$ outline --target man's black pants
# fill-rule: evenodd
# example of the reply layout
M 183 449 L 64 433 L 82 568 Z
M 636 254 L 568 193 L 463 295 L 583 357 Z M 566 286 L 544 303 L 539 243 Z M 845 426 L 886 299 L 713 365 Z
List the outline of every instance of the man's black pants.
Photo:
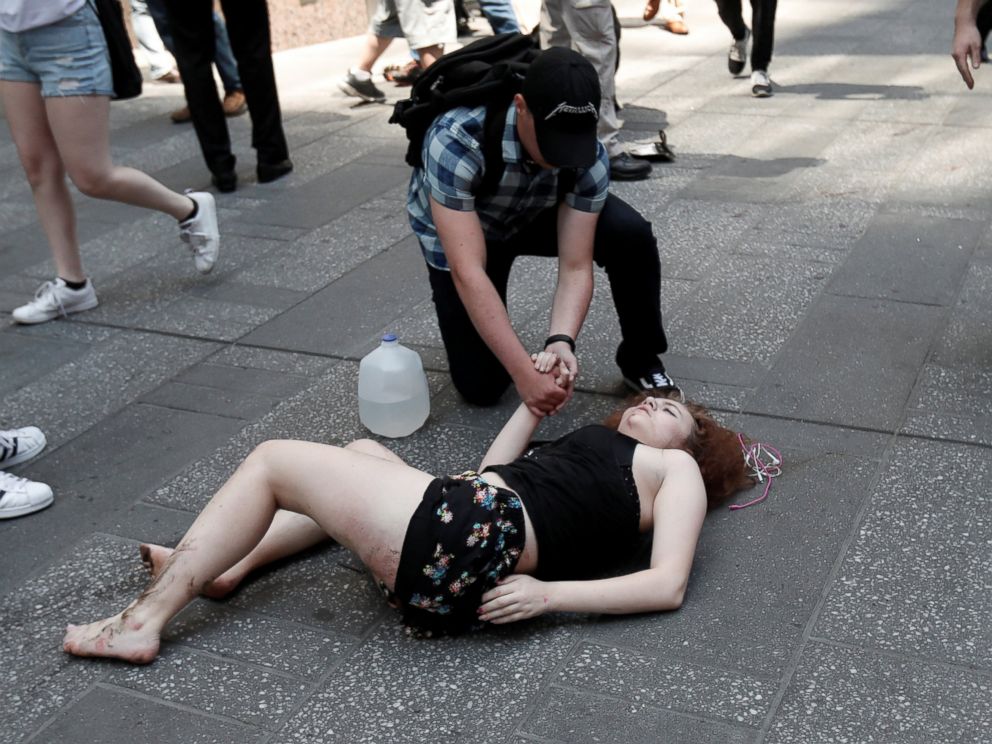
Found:
M 622 200 L 610 193 L 597 222 L 593 260 L 607 273 L 623 339 L 618 349 L 616 359 L 622 370 L 632 375 L 657 363 L 657 355 L 667 350 L 667 341 L 662 325 L 660 302 L 660 266 L 657 244 L 648 221 Z M 467 401 L 479 405 L 494 405 L 513 380 L 477 332 L 458 294 L 449 272 L 428 266 L 435 307 L 454 385 Z M 509 274 L 514 258 L 524 255 L 553 257 L 557 255 L 557 211 L 557 206 L 544 211 L 528 226 L 507 241 L 487 243 L 487 272 L 505 306 Z M 578 354 L 581 369 L 581 339 Z
M 751 69 L 767 71 L 772 57 L 774 38 L 774 28 L 777 0 L 750 0 L 752 8 L 752 34 Z M 746 26 L 742 14 L 742 0 L 715 0 L 720 18 L 730 31 L 734 39 L 739 41 L 744 38 Z
M 194 126 L 208 168 L 216 175 L 232 171 L 235 163 L 224 113 L 214 81 L 212 67 L 215 54 L 215 41 L 211 0 L 166 0 L 170 28 L 175 45 L 177 60 Z M 288 158 L 288 148 L 282 126 L 281 114 L 272 62 L 269 20 L 266 0 L 221 0 L 229 37 L 241 80 L 252 123 L 252 145 L 256 150 L 259 164 L 276 164 Z

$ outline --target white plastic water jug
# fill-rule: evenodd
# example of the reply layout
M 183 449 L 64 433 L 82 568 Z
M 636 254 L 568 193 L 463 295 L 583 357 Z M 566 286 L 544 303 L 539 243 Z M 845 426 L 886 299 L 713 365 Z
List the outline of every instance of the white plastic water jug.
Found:
M 427 419 L 430 409 L 428 384 L 419 355 L 414 351 L 399 344 L 395 335 L 385 334 L 380 345 L 360 361 L 358 390 L 360 421 L 371 431 L 382 436 L 393 438 L 407 436 L 421 427 Z

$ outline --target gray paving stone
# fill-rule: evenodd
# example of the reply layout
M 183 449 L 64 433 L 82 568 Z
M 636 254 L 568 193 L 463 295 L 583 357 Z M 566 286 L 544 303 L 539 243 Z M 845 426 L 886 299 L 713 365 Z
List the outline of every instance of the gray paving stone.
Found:
M 164 640 L 203 650 L 232 661 L 249 663 L 306 679 L 316 679 L 355 645 L 355 639 L 324 630 L 316 631 L 312 628 L 236 610 L 228 604 L 199 600 L 190 606 L 168 625 L 163 636 Z
M 180 741 L 192 744 L 225 744 L 229 742 L 259 742 L 263 734 L 261 730 L 215 717 L 195 713 L 184 707 L 180 708 L 153 701 L 143 696 L 136 696 L 113 687 L 97 685 L 61 714 L 36 737 L 35 741 L 42 741 L 52 744 L 74 744 L 99 741 L 105 744 L 127 744 L 134 741 L 139 732 L 148 741 Z
M 105 678 L 108 683 L 211 714 L 220 715 L 238 722 L 271 729 L 305 697 L 308 687 L 306 682 L 274 673 L 264 668 L 240 664 L 167 645 L 153 664 L 142 667 L 114 665 Z
M 211 363 L 277 372 L 284 372 L 305 377 L 319 377 L 326 373 L 338 361 L 317 356 L 242 346 L 232 345 L 224 348 L 209 358 Z
M 277 397 L 241 391 L 224 390 L 206 386 L 185 384 L 181 382 L 169 382 L 139 398 L 139 402 L 145 403 L 166 408 L 207 414 L 248 421 L 258 418 L 277 406 L 280 401 Z
M 815 629 L 816 635 L 861 646 L 899 652 L 935 661 L 956 663 L 992 672 L 992 633 L 986 621 L 992 609 L 989 550 L 992 540 L 992 524 L 985 509 L 975 509 L 975 502 L 989 504 L 988 483 L 992 481 L 992 456 L 988 449 L 929 442 L 905 442 L 898 445 L 882 479 L 872 493 L 868 511 L 849 550 Z
M 907 409 L 903 432 L 929 437 L 953 439 L 966 442 L 992 444 L 992 373 L 973 369 L 952 369 L 928 364 L 923 367 L 916 389 Z
M 0 637 L 0 683 L 5 691 L 4 704 L 0 710 L 0 742 L 19 742 L 83 693 L 107 672 L 108 662 L 84 662 L 65 655 L 60 649 L 66 623 L 103 617 L 121 607 L 141 589 L 146 575 L 137 558 L 137 546 L 117 538 L 91 534 L 45 571 L 11 591 L 4 573 L 3 594 L 0 598 L 0 615 L 4 624 L 4 632 Z
M 830 291 L 835 294 L 888 299 L 927 304 L 948 305 L 955 299 L 972 253 L 986 223 L 957 220 L 936 220 L 930 217 L 916 217 L 906 214 L 883 214 L 876 216 L 830 283 Z
M 312 645 L 318 637 L 330 639 L 331 645 L 353 643 L 384 617 L 398 617 L 397 613 L 389 608 L 373 579 L 352 554 L 340 546 L 331 545 L 305 557 L 297 558 L 247 581 L 226 603 L 232 607 L 300 627 L 298 634 Z M 231 646 L 238 642 L 232 629 L 227 645 Z M 334 650 L 335 655 L 348 649 L 339 647 Z M 325 648 L 322 653 L 326 655 L 329 649 Z
M 940 365 L 950 368 L 992 370 L 992 344 L 988 344 L 990 313 L 992 309 L 992 263 L 976 262 L 969 269 L 956 305 L 951 312 L 950 321 L 940 337 L 930 360 Z
M 241 340 L 245 343 L 296 351 L 327 354 L 330 349 L 347 350 L 367 344 L 371 338 L 377 337 L 392 319 L 405 316 L 409 308 L 423 301 L 429 292 L 425 265 L 414 245 L 413 236 L 371 259 L 287 312 L 256 329 Z
M 45 431 L 51 448 L 61 445 L 91 427 L 97 419 L 111 414 L 142 394 L 156 387 L 180 370 L 202 358 L 216 349 L 215 345 L 197 341 L 129 331 L 122 331 L 108 337 L 104 342 L 95 344 L 83 355 L 18 390 L 5 396 L 3 408 L 5 419 L 16 421 L 30 420 Z M 50 329 L 65 325 L 68 332 L 75 324 L 49 324 Z M 100 328 L 98 335 L 106 333 Z
M 575 692 L 560 688 L 551 688 L 549 699 L 541 701 L 537 710 L 528 720 L 522 730 L 541 737 L 541 741 L 566 742 L 570 744 L 588 744 L 599 742 L 655 743 L 661 741 L 693 742 L 697 744 L 743 744 L 756 741 L 755 732 L 740 728 L 733 728 L 704 719 L 674 714 L 650 705 Z
M 58 497 L 52 507 L 19 524 L 6 543 L 11 551 L 4 561 L 2 588 L 6 589 L 38 568 L 28 546 L 37 541 L 58 545 L 68 545 L 105 524 L 114 514 L 125 510 L 143 495 L 152 491 L 179 471 L 190 459 L 215 448 L 243 426 L 243 421 L 140 404 L 127 407 L 118 413 L 101 419 L 83 434 L 30 466 L 29 477 L 52 485 Z
M 915 376 L 941 320 L 939 308 L 928 306 L 822 295 L 813 305 L 777 358 L 767 379 L 748 402 L 749 410 L 812 420 L 893 430 L 915 382 Z
M 241 304 L 275 308 L 281 310 L 288 308 L 307 297 L 305 292 L 233 282 L 223 284 L 203 287 L 198 286 L 193 288 L 190 293 L 211 300 Z
M 770 709 L 776 686 L 774 681 L 747 674 L 706 667 L 609 646 L 580 643 L 556 675 L 556 681 L 560 684 L 618 698 L 631 704 L 653 706 L 705 716 L 722 721 L 757 726 Z
M 700 282 L 692 296 L 668 326 L 672 351 L 682 355 L 751 363 L 770 364 L 797 327 L 812 302 L 826 282 L 829 272 L 822 264 L 803 265 L 790 262 L 731 256 L 724 259 L 708 278 Z
M 286 225 L 292 227 L 317 227 L 325 224 L 358 205 L 409 179 L 409 168 L 401 162 L 395 166 L 346 164 L 323 176 L 319 176 L 306 184 L 307 188 L 299 188 L 294 191 L 292 198 L 269 205 L 253 212 L 247 212 L 242 215 L 243 221 L 274 225 Z M 338 198 L 329 203 L 324 193 L 340 194 Z
M 322 288 L 410 235 L 406 214 L 393 203 L 383 199 L 376 199 L 355 208 L 324 226 L 314 229 L 288 249 L 274 252 L 244 268 L 237 276 L 238 281 L 265 286 L 273 286 L 312 291 Z M 415 243 L 408 241 L 409 249 L 420 252 Z
M 0 396 L 16 391 L 35 380 L 46 375 L 86 353 L 89 348 L 89 344 L 54 339 L 17 333 L 16 329 L 12 328 L 0 333 L 0 365 L 3 369 L 3 375 L 0 379 Z
M 211 363 L 201 363 L 188 368 L 175 377 L 175 381 L 187 384 L 236 392 L 258 393 L 273 398 L 279 398 L 292 395 L 308 384 L 308 378 L 285 372 L 262 370 L 249 367 L 230 366 Z
M 806 648 L 797 670 L 765 741 L 771 744 L 789 744 L 793 742 L 896 741 L 908 744 L 929 744 L 933 742 L 985 742 L 991 724 L 988 701 L 992 684 L 987 676 L 969 672 L 963 668 L 929 664 L 909 659 L 892 658 L 857 648 L 851 649 L 812 642 Z
M 520 723 L 527 705 L 551 670 L 560 662 L 573 642 L 575 630 L 567 624 L 555 625 L 549 618 L 524 627 L 428 641 L 408 638 L 399 623 L 388 623 L 362 646 L 289 721 L 274 740 L 280 742 L 379 742 L 385 738 L 392 742 L 503 742 Z

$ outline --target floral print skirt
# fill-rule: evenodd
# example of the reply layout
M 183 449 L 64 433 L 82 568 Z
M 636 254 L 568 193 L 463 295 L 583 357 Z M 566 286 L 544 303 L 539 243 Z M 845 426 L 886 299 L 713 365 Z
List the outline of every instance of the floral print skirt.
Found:
M 472 470 L 460 475 L 436 479 L 430 483 L 408 526 L 403 546 L 393 596 L 403 604 L 403 619 L 411 633 L 423 636 L 458 633 L 481 626 L 477 613 L 483 594 L 513 572 L 525 545 L 524 513 L 519 497 L 509 490 L 493 486 Z

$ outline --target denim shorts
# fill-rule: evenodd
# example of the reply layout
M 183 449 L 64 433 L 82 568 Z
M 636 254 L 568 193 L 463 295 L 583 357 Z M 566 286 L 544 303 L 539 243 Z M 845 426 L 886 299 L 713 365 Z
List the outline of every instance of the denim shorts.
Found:
M 100 23 L 91 5 L 87 2 L 75 13 L 57 22 L 20 32 L 0 31 L 0 80 L 40 84 L 42 97 L 98 95 L 113 96 L 112 76 L 106 44 Z

